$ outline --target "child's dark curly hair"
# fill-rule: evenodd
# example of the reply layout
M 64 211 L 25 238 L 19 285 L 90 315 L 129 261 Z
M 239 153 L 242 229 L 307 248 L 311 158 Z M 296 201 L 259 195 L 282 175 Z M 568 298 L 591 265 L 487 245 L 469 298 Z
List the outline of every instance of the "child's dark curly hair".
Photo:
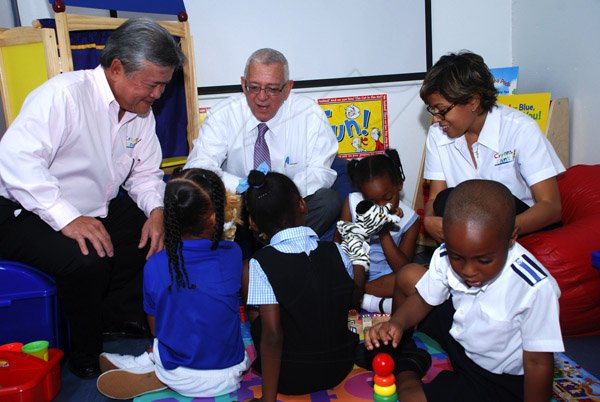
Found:
M 257 170 L 253 170 L 249 173 L 248 180 L 249 187 L 245 195 L 245 201 L 248 212 L 254 221 L 257 227 L 269 237 L 286 228 L 295 226 L 298 215 L 298 201 L 301 196 L 295 184 L 290 178 L 283 174 L 272 172 L 265 174 Z
M 170 290 L 174 281 L 178 289 L 183 287 L 194 288 L 195 284 L 190 285 L 182 254 L 183 245 L 182 236 L 199 236 L 206 228 L 206 224 L 210 216 L 214 211 L 216 220 L 212 237 L 212 250 L 217 248 L 223 232 L 225 196 L 225 189 L 222 181 L 214 172 L 204 169 L 192 168 L 175 172 L 166 185 L 164 203 L 165 244 L 169 263 L 169 271 L 171 278 Z
M 379 154 L 366 157 L 360 160 L 353 160 L 349 161 L 347 169 L 350 178 L 355 188 L 360 190 L 363 184 L 375 178 L 384 177 L 389 177 L 392 183 L 397 184 L 403 184 L 405 177 L 398 153 L 395 149 L 389 149 L 385 151 L 385 155 Z

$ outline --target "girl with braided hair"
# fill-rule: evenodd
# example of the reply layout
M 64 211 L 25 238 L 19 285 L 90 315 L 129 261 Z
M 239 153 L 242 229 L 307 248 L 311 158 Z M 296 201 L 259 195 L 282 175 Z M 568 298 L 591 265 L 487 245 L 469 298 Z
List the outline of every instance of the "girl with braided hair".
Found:
M 341 221 L 357 222 L 366 209 L 361 209 L 365 204 L 364 200 L 369 200 L 380 206 L 391 205 L 389 213 L 397 216 L 396 223 L 386 225 L 378 229 L 368 240 L 370 265 L 361 308 L 370 312 L 387 313 L 391 312 L 395 275 L 402 267 L 411 262 L 415 255 L 416 243 L 420 228 L 420 224 L 417 213 L 400 199 L 405 177 L 398 152 L 394 149 L 387 149 L 385 153 L 369 156 L 359 160 L 351 160 L 348 165 L 348 173 L 354 186 L 358 191 L 349 194 L 344 203 L 340 217 Z M 335 235 L 334 240 L 340 242 L 343 238 L 338 230 Z
M 293 395 L 305 394 L 334 387 L 341 382 L 352 369 L 360 337 L 348 329 L 347 318 L 354 290 L 364 282 L 364 270 L 360 267 L 354 268 L 339 246 L 332 242 L 319 240 L 318 235 L 304 224 L 308 206 L 293 181 L 281 173 L 251 170 L 247 180 L 248 186 L 245 196 L 250 228 L 259 234 L 269 244 L 256 252 L 249 262 L 248 304 L 258 306 L 258 315 L 250 316 L 252 337 L 257 351 L 257 357 L 252 367 L 262 375 L 262 402 L 275 402 L 277 393 Z
M 126 399 L 168 387 L 187 397 L 210 397 L 233 392 L 239 388 L 242 374 L 250 365 L 241 336 L 238 293 L 241 285 L 242 267 L 241 250 L 235 242 L 221 240 L 224 225 L 225 189 L 222 180 L 212 171 L 194 168 L 177 171 L 167 183 L 164 198 L 165 249 L 152 256 L 146 263 L 144 274 L 144 304 L 151 330 L 155 337 L 151 350 L 137 357 L 105 353 L 100 356 L 100 366 L 104 373 L 98 378 L 98 388 L 104 395 L 118 399 Z
M 252 170 L 247 180 L 248 187 L 245 197 L 250 227 L 267 238 L 268 245 L 257 251 L 249 261 L 248 304 L 260 306 L 258 316 L 250 317 L 252 338 L 257 351 L 257 358 L 251 367 L 262 374 L 262 396 L 251 401 L 276 402 L 278 393 L 292 395 L 306 394 L 335 387 L 344 379 L 356 364 L 370 370 L 374 354 L 359 344 L 359 335 L 348 330 L 348 312 L 357 289 L 364 287 L 365 275 L 364 268 L 353 264 L 336 243 L 328 241 L 319 241 L 318 235 L 305 224 L 307 205 L 293 181 L 281 173 Z M 418 378 L 426 373 L 432 360 L 426 351 L 418 349 L 409 336 L 398 348 L 386 350 L 394 360 L 396 374 L 406 371 L 417 372 Z

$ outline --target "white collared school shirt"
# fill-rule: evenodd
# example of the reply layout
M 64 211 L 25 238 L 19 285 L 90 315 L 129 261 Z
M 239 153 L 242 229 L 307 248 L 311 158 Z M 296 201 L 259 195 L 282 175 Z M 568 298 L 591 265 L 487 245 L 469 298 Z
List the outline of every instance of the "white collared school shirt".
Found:
M 464 347 L 466 355 L 483 368 L 493 373 L 519 375 L 523 374 L 523 351 L 540 352 L 563 352 L 564 348 L 559 322 L 559 302 L 560 290 L 555 280 L 536 258 L 517 242 L 509 251 L 505 265 L 495 279 L 480 287 L 468 287 L 452 269 L 444 243 L 435 251 L 428 269 L 416 286 L 418 292 L 428 304 L 435 306 L 440 305 L 451 296 L 455 311 L 450 335 Z
M 486 179 L 500 182 L 507 186 L 512 194 L 531 207 L 534 203 L 530 187 L 537 183 L 562 173 L 565 169 L 552 146 L 542 134 L 537 123 L 529 116 L 505 105 L 500 104 L 488 113 L 477 142 L 472 145 L 477 161 L 476 168 L 471 158 L 465 136 L 452 139 L 447 136 L 436 122 L 430 127 L 426 142 L 426 156 L 424 172 L 424 179 L 445 181 L 448 187 L 454 187 L 468 179 Z

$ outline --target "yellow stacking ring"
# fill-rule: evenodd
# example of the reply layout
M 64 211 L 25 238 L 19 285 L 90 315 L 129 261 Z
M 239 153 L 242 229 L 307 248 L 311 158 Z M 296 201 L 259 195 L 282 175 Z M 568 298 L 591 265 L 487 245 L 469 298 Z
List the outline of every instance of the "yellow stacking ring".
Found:
M 389 396 L 395 393 L 396 391 L 396 386 L 397 385 L 393 384 L 389 386 L 382 386 L 375 384 L 374 385 L 374 392 L 379 395 L 384 396 Z

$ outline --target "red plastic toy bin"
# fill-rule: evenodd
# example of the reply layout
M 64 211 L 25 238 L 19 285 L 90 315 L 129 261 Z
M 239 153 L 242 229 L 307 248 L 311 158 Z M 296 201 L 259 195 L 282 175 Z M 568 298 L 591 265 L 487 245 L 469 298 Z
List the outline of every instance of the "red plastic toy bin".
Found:
M 49 358 L 47 362 L 37 357 L 19 352 L 0 351 L 0 401 L 5 402 L 51 402 L 60 390 L 61 380 L 61 371 L 60 363 L 63 353 L 60 349 L 48 349 Z

